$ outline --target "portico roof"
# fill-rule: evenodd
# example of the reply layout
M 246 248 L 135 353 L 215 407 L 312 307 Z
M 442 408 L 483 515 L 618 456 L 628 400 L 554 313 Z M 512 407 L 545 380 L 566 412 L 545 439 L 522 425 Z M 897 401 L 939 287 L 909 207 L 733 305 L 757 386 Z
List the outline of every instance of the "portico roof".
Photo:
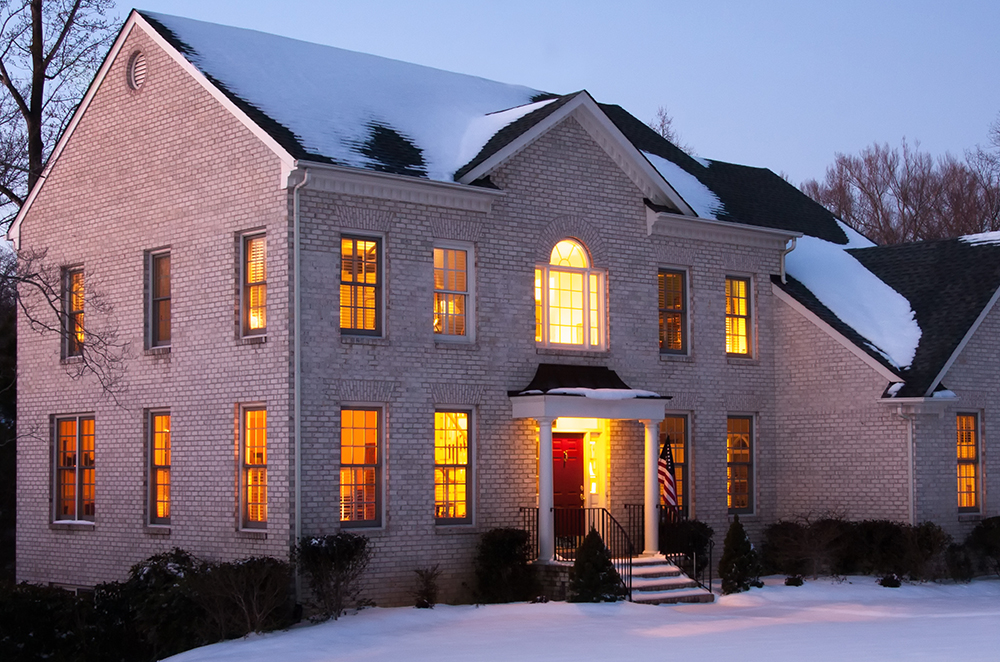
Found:
M 531 382 L 524 389 L 507 391 L 512 402 L 514 418 L 545 418 L 570 417 L 647 420 L 659 420 L 664 417 L 665 403 L 670 398 L 651 391 L 630 388 L 613 370 L 603 366 L 586 366 L 559 364 L 540 364 Z

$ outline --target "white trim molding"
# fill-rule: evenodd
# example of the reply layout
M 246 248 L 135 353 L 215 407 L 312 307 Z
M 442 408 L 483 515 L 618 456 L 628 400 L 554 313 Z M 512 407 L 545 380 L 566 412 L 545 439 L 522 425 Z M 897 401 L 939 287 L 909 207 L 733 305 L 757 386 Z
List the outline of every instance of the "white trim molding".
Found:
M 784 250 L 790 240 L 801 237 L 803 233 L 696 217 L 685 216 L 668 212 L 657 211 L 647 206 L 646 210 L 648 235 L 655 235 L 678 239 L 688 239 L 779 250 Z
M 307 167 L 310 174 L 310 189 L 342 194 L 427 205 L 459 210 L 489 213 L 494 199 L 505 195 L 499 190 L 437 181 L 309 161 L 295 161 L 295 168 L 288 177 L 287 184 L 291 188 L 303 177 L 302 173 Z

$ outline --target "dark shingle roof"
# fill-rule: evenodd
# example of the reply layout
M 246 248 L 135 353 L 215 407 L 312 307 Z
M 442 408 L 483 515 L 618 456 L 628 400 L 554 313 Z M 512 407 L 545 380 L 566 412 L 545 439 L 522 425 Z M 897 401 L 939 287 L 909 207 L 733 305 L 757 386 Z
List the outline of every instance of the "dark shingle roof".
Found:
M 726 210 L 717 215 L 719 220 L 798 232 L 839 244 L 847 244 L 847 238 L 830 212 L 768 169 L 745 166 L 710 159 L 708 168 L 678 148 L 642 122 L 617 105 L 600 104 L 601 109 L 635 147 L 671 161 L 696 178 L 718 196 Z
M 508 395 L 512 397 L 531 394 L 546 393 L 554 389 L 567 388 L 608 389 L 633 390 L 612 370 L 603 366 L 588 366 L 544 363 L 538 365 L 536 372 L 532 380 L 524 389 L 509 391 Z
M 906 383 L 896 397 L 920 397 L 924 395 L 1000 285 L 1000 244 L 975 245 L 959 239 L 942 240 L 848 250 L 859 262 L 909 301 L 922 333 L 912 364 L 905 374 Z

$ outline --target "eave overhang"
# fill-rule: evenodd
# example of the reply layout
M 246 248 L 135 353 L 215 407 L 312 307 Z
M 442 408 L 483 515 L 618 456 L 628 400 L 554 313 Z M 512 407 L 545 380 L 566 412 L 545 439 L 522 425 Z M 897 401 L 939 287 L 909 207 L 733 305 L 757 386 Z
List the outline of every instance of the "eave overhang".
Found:
M 662 420 L 665 414 L 666 403 L 669 397 L 649 398 L 634 398 L 614 400 L 606 400 L 569 395 L 534 394 L 511 396 L 513 419 L 533 418 L 531 419 L 568 417 L 583 418 L 645 420 Z
M 790 240 L 804 236 L 799 232 L 748 225 L 693 216 L 687 216 L 660 210 L 646 204 L 647 234 L 679 239 L 687 239 L 782 250 Z
M 287 185 L 290 189 L 301 181 L 305 170 L 310 172 L 309 189 L 334 193 L 442 207 L 452 209 L 488 213 L 494 200 L 506 194 L 501 190 L 463 184 L 444 182 L 304 160 L 296 160 L 295 169 L 288 178 Z

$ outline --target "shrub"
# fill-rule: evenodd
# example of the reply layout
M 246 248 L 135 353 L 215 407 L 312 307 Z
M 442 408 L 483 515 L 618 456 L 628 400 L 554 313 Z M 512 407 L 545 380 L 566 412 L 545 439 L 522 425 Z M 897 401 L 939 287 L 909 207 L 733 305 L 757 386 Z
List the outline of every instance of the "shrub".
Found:
M 372 557 L 367 537 L 344 532 L 335 534 L 318 537 L 303 537 L 296 550 L 296 560 L 307 577 L 314 597 L 318 602 L 314 605 L 324 618 L 339 618 L 352 603 L 357 605 L 360 592 L 360 578 Z
M 438 592 L 438 579 L 441 573 L 439 566 L 437 564 L 430 568 L 420 569 L 415 570 L 417 577 L 417 586 L 413 594 L 415 601 L 415 607 L 420 608 L 433 608 L 437 602 Z
M 891 573 L 878 578 L 878 584 L 884 587 L 897 588 L 901 586 L 901 580 L 899 576 L 894 573 Z
M 86 637 L 79 599 L 73 594 L 62 589 L 38 586 L 23 583 L 14 587 L 0 590 L 0 653 L 0 659 L 13 661 L 28 660 L 70 660 L 85 659 Z
M 772 524 L 765 529 L 761 549 L 761 558 L 763 569 L 772 574 L 802 575 L 809 568 L 807 547 L 805 542 L 808 535 L 807 527 L 799 522 L 787 521 L 779 521 Z
M 714 531 L 709 525 L 698 520 L 680 520 L 672 522 L 662 521 L 660 527 L 660 551 L 664 554 L 681 554 L 690 555 L 695 558 L 698 574 L 702 573 L 709 563 L 709 548 Z M 693 572 L 694 568 L 685 568 L 686 571 Z
M 953 539 L 937 524 L 930 522 L 925 522 L 915 526 L 905 526 L 907 541 L 907 551 L 904 564 L 905 573 L 912 579 L 916 580 L 939 579 L 944 576 L 946 569 L 945 554 Z
M 794 575 L 785 578 L 784 584 L 787 586 L 792 586 L 796 587 L 798 586 L 802 586 L 804 583 L 803 577 L 800 575 Z
M 905 573 L 905 564 L 908 548 L 907 536 L 903 526 L 899 523 L 887 520 L 866 520 L 855 524 L 854 528 L 856 536 L 855 543 L 856 547 L 858 570 L 864 574 L 884 575 Z
M 737 514 L 728 531 L 725 539 L 723 552 L 719 567 L 719 575 L 722 581 L 722 589 L 724 594 L 749 590 L 751 586 L 759 587 L 763 585 L 759 580 L 761 570 L 758 554 L 753 548 Z
M 537 594 L 537 584 L 532 566 L 530 566 L 529 535 L 525 530 L 510 528 L 497 528 L 484 533 L 477 548 L 477 552 L 474 563 L 477 585 L 476 594 L 479 601 L 483 603 L 499 603 L 529 600 Z
M 945 555 L 946 565 L 949 577 L 956 582 L 969 582 L 975 576 L 975 565 L 973 556 L 966 544 L 951 544 L 947 549 Z
M 966 546 L 971 550 L 979 555 L 985 567 L 989 571 L 1000 575 L 1000 516 L 984 519 L 979 522 L 966 539 Z
M 576 552 L 576 558 L 572 569 L 569 588 L 570 593 L 569 602 L 613 602 L 627 597 L 627 591 L 619 575 L 612 562 L 608 551 L 596 529 L 592 527 Z
M 292 622 L 291 570 L 288 563 L 269 557 L 251 557 L 239 561 L 206 564 L 189 579 L 194 597 L 204 613 L 204 624 L 201 629 L 210 641 L 244 636 L 252 632 L 265 632 L 286 626 Z

